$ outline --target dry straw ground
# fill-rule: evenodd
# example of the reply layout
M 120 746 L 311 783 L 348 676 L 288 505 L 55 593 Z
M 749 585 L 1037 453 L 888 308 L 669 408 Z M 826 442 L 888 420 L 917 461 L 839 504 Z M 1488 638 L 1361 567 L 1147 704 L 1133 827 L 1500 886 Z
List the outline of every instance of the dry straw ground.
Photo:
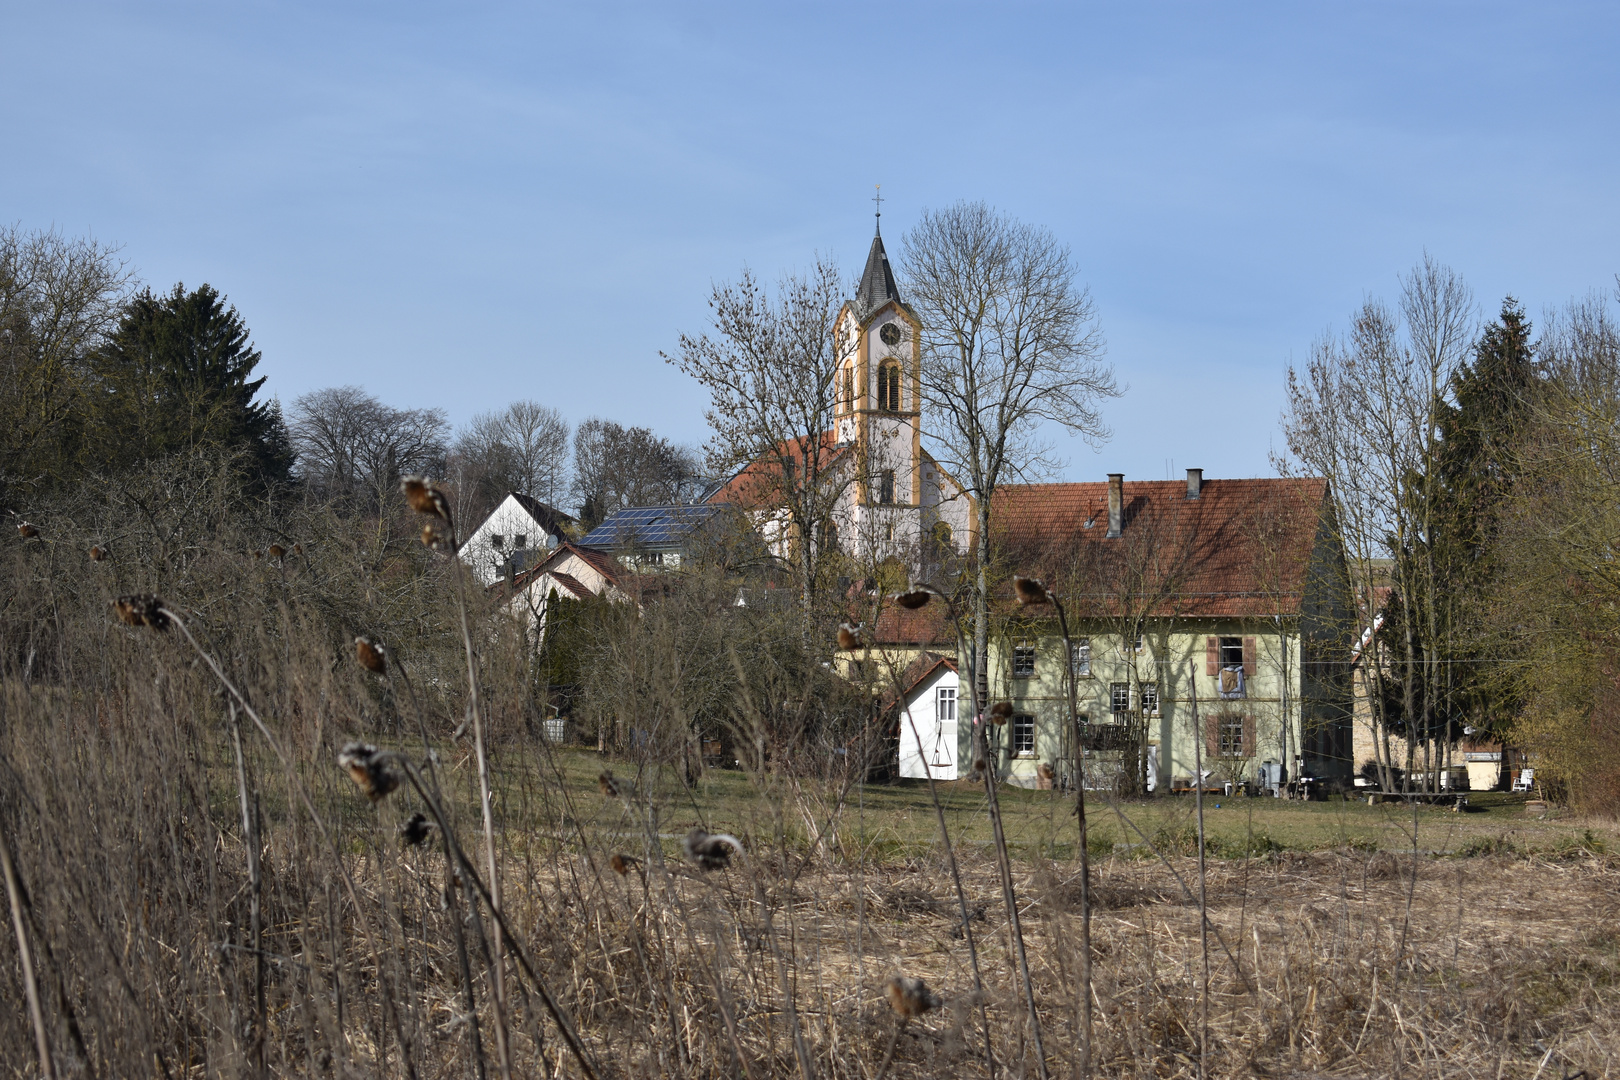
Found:
M 164 523 L 146 538 L 119 533 L 113 559 L 86 561 L 97 508 L 51 518 L 9 558 L 0 622 L 7 644 L 0 688 L 0 834 L 10 919 L 0 942 L 0 1075 L 110 1077 L 775 1077 L 1074 1076 L 1080 1071 L 1079 887 L 1070 800 L 1041 793 L 1002 793 L 1043 1058 L 1038 1055 L 980 788 L 943 793 L 967 921 L 926 788 L 864 785 L 857 774 L 781 754 L 772 770 L 711 772 L 692 784 L 652 753 L 612 760 L 614 783 L 599 783 L 600 758 L 542 742 L 521 644 L 471 598 L 463 608 L 447 564 L 380 534 L 316 544 L 308 521 L 269 560 L 219 518 L 195 527 L 110 500 L 108 516 Z M 1382 1075 L 1556 1077 L 1620 1073 L 1620 878 L 1613 831 L 1594 822 L 1526 823 L 1509 808 L 1472 816 L 1349 806 L 1280 809 L 1255 802 L 1211 811 L 1207 994 L 1187 803 L 1121 806 L 1142 833 L 1094 805 L 1095 1076 Z M 117 624 L 107 601 L 133 585 L 161 591 L 178 620 L 165 629 Z M 706 871 L 682 853 L 692 826 L 736 835 L 743 852 Z M 355 738 L 381 748 L 346 759 L 392 793 L 370 801 L 337 759 Z M 923 979 L 942 1005 L 917 990 L 902 1018 L 885 990 L 894 975 Z M 365 632 L 390 651 L 382 673 L 367 669 L 352 643 Z

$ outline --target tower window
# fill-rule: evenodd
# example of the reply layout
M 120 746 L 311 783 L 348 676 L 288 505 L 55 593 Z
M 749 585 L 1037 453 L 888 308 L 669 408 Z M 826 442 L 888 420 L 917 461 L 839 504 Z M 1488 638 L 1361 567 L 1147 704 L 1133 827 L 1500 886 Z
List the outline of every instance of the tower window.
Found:
M 898 364 L 886 363 L 880 368 L 878 378 L 878 407 L 881 412 L 897 412 L 901 410 L 900 391 L 900 369 Z
M 895 470 L 884 470 L 881 475 L 879 489 L 879 503 L 885 505 L 893 504 L 895 500 Z
M 845 367 L 843 374 L 843 403 L 844 411 L 852 411 L 855 407 L 855 379 L 853 367 Z

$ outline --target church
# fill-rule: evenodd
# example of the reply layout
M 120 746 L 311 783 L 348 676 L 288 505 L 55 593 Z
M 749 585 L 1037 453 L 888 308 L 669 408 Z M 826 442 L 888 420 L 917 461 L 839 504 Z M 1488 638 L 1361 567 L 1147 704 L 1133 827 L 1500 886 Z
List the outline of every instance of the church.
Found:
M 836 319 L 836 338 L 844 352 L 837 368 L 834 426 L 824 437 L 831 444 L 825 467 L 834 473 L 838 495 L 829 515 L 831 522 L 819 539 L 864 563 L 875 564 L 891 558 L 918 569 L 927 555 L 964 554 L 972 550 L 976 517 L 975 501 L 922 444 L 924 425 L 921 362 L 921 322 L 903 299 L 879 230 L 874 237 L 855 297 L 844 304 Z M 711 493 L 708 502 L 745 507 L 755 513 L 761 535 L 777 555 L 786 557 L 792 539 L 782 520 L 759 502 L 774 488 L 750 466 Z

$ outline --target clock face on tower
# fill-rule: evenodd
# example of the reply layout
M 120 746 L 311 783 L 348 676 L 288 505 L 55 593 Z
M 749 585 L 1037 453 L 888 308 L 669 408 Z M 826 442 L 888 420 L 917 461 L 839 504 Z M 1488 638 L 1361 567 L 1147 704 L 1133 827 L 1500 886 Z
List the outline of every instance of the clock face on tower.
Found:
M 882 342 L 890 346 L 897 345 L 901 339 L 901 332 L 899 327 L 893 323 L 887 323 L 880 330 L 879 335 Z

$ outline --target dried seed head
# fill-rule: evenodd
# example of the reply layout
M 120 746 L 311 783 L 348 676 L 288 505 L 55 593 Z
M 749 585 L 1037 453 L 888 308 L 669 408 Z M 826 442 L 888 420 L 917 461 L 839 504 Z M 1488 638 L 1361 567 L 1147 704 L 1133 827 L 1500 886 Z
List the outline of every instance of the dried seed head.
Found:
M 639 865 L 640 860 L 626 855 L 615 853 L 610 860 L 610 866 L 615 873 L 624 876 Z
M 413 510 L 442 520 L 447 524 L 451 522 L 448 498 L 424 476 L 412 475 L 403 477 L 401 481 L 401 490 Z
M 268 549 L 268 554 L 271 559 L 280 560 L 286 555 L 286 549 L 278 544 L 271 544 Z
M 886 991 L 891 1008 L 900 1016 L 907 1019 L 919 1016 L 942 1005 L 942 999 L 930 989 L 922 979 L 895 974 L 886 983 Z
M 295 543 L 293 549 L 294 554 L 301 557 L 303 554 L 303 549 L 301 543 Z
M 448 537 L 433 524 L 429 523 L 421 531 L 421 542 L 431 550 L 440 551 L 448 550 L 450 545 Z
M 105 561 L 109 556 L 107 549 L 98 545 L 91 547 L 88 551 L 88 556 L 91 561 Z
M 24 521 L 17 526 L 17 530 L 21 538 L 25 539 L 34 538 L 39 536 L 39 531 L 37 527 L 28 522 Z
M 984 757 L 976 756 L 972 763 L 972 770 L 975 774 L 983 772 L 987 769 L 987 763 Z
M 163 601 L 154 594 L 134 594 L 118 597 L 112 602 L 117 616 L 124 623 L 131 626 L 147 626 L 160 630 L 166 629 L 171 621 L 163 608 Z
M 901 607 L 908 610 L 916 610 L 925 606 L 932 600 L 932 594 L 926 590 L 916 589 L 908 592 L 897 594 L 892 597 L 893 601 Z
M 414 813 L 407 821 L 400 826 L 399 833 L 402 846 L 408 846 L 415 847 L 424 844 L 431 832 L 432 824 L 424 814 L 419 811 Z
M 393 764 L 392 755 L 369 744 L 350 742 L 338 754 L 338 763 L 347 770 L 358 787 L 373 801 L 378 801 L 396 789 L 400 782 L 400 777 Z
M 357 660 L 364 669 L 377 674 L 386 674 L 387 662 L 387 651 L 381 643 L 365 635 L 359 635 L 354 640 Z
M 837 639 L 840 648 L 846 650 L 855 650 L 863 647 L 862 634 L 863 624 L 852 625 L 846 622 L 841 624 L 838 630 Z
M 990 710 L 989 715 L 991 722 L 999 726 L 1007 723 L 1014 713 L 1014 707 L 1012 703 L 1007 701 L 997 702 Z
M 263 552 L 256 549 L 251 552 L 251 557 L 256 560 L 263 559 Z
M 683 840 L 683 847 L 686 857 L 699 868 L 706 871 L 726 868 L 733 851 L 740 853 L 744 850 L 739 840 L 728 834 L 710 834 L 700 827 L 694 827 Z
M 1042 580 L 1015 576 L 1013 580 L 1016 599 L 1020 605 L 1030 605 L 1046 603 L 1050 601 L 1050 595 Z

